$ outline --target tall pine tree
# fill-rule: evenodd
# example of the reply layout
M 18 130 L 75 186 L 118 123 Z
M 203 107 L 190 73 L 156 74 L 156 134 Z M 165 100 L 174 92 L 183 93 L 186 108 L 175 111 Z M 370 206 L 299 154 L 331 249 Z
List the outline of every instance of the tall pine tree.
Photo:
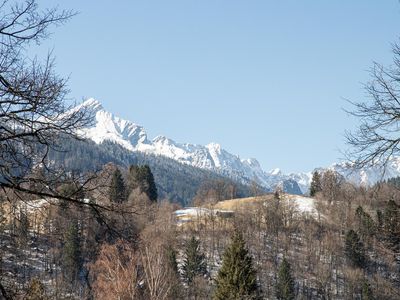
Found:
M 145 183 L 144 188 L 143 186 L 144 191 L 147 195 L 151 201 L 156 202 L 158 197 L 158 194 L 155 182 L 154 177 L 149 166 L 147 165 L 146 164 L 143 168 L 143 171 L 144 175 L 143 175 Z
M 186 244 L 184 254 L 182 269 L 182 276 L 186 283 L 191 284 L 196 276 L 201 276 L 205 275 L 207 271 L 205 259 L 205 255 L 201 252 L 200 247 L 200 242 L 193 235 L 190 240 Z
M 318 171 L 314 171 L 312 177 L 312 179 L 310 187 L 310 196 L 313 197 L 314 197 L 317 193 L 322 191 L 321 176 Z
M 80 235 L 77 221 L 73 220 L 65 232 L 63 249 L 62 250 L 62 262 L 64 274 L 67 279 L 72 283 L 78 278 L 78 274 L 80 270 L 81 264 L 81 250 Z
M 119 169 L 117 168 L 114 172 L 112 176 L 111 181 L 109 192 L 109 195 L 110 201 L 114 202 L 119 203 L 123 202 L 126 198 L 126 187 L 121 173 Z
M 349 230 L 346 235 L 345 240 L 345 253 L 348 259 L 353 266 L 362 268 L 364 267 L 366 263 L 366 259 L 364 245 L 360 239 L 357 233 L 353 230 Z
M 253 267 L 252 259 L 247 250 L 242 234 L 237 231 L 235 231 L 231 239 L 231 243 L 224 252 L 222 265 L 218 273 L 216 280 L 216 287 L 214 297 L 215 300 L 223 300 L 228 299 L 232 300 L 247 299 L 260 299 L 257 283 L 256 273 Z
M 294 280 L 291 273 L 291 267 L 288 261 L 284 258 L 279 268 L 278 274 L 278 278 L 276 288 L 276 295 L 277 299 L 282 300 L 290 300 L 295 298 L 294 284 Z
M 400 208 L 394 200 L 390 200 L 387 204 L 384 211 L 383 216 L 383 232 L 385 236 L 385 239 L 392 250 L 396 251 L 400 250 Z
M 360 205 L 356 210 L 355 216 L 358 224 L 358 231 L 361 237 L 365 240 L 369 237 L 374 236 L 376 227 L 375 223 L 371 217 L 367 212 L 366 213 Z
M 129 186 L 131 190 L 139 188 L 141 192 L 146 194 L 151 201 L 156 202 L 158 197 L 158 193 L 153 174 L 149 166 L 147 165 L 140 166 L 136 166 L 132 165 L 129 169 Z

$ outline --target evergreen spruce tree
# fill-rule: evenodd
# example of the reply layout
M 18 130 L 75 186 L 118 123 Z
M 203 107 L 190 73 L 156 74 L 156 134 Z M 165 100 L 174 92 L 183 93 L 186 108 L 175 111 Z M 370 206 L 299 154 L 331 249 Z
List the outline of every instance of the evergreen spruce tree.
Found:
M 360 205 L 356 210 L 355 216 L 358 222 L 358 231 L 361 237 L 365 240 L 365 239 L 374 235 L 376 226 L 375 223 L 371 217 L 367 212 L 366 213 Z
M 158 197 L 158 194 L 153 174 L 149 166 L 147 165 L 139 166 L 135 166 L 131 165 L 129 169 L 129 184 L 130 190 L 134 189 L 139 188 L 141 192 L 146 194 L 151 201 L 156 202 Z
M 193 235 L 190 240 L 186 242 L 182 267 L 182 276 L 185 282 L 190 285 L 192 283 L 196 276 L 201 276 L 206 275 L 207 271 L 205 259 L 205 255 L 201 252 L 200 247 L 200 242 Z
M 216 280 L 216 287 L 214 295 L 214 300 L 223 300 L 230 299 L 228 300 L 251 299 L 260 299 L 256 278 L 256 273 L 253 267 L 252 259 L 247 250 L 245 244 L 243 237 L 238 231 L 235 231 L 231 239 L 231 243 L 224 252 L 222 265 L 218 273 Z
M 291 273 L 291 267 L 288 261 L 284 258 L 279 268 L 278 274 L 278 278 L 276 288 L 276 295 L 277 299 L 282 300 L 290 300 L 295 298 L 294 284 L 294 280 Z
M 117 168 L 114 172 L 111 181 L 109 192 L 109 197 L 112 202 L 120 203 L 124 201 L 126 198 L 126 187 L 121 173 L 119 169 Z
M 396 251 L 400 250 L 400 208 L 394 200 L 390 200 L 385 208 L 383 215 L 383 231 L 387 242 L 392 250 Z
M 81 266 L 81 251 L 80 238 L 78 226 L 77 221 L 73 221 L 66 230 L 64 238 L 64 244 L 62 252 L 62 261 L 63 271 L 67 279 L 72 283 L 76 280 Z
M 317 194 L 315 193 L 321 192 L 322 190 L 321 180 L 321 176 L 318 171 L 314 171 L 313 174 L 311 183 L 310 188 L 310 196 L 313 197 Z
M 345 240 L 345 253 L 347 257 L 353 266 L 362 268 L 365 267 L 366 261 L 364 246 L 359 237 L 357 233 L 353 230 L 349 230 L 346 235 Z
M 143 168 L 143 170 L 144 176 L 143 174 L 145 184 L 143 188 L 145 192 L 151 201 L 156 202 L 158 197 L 158 194 L 155 182 L 154 177 L 149 166 L 147 165 L 146 164 Z

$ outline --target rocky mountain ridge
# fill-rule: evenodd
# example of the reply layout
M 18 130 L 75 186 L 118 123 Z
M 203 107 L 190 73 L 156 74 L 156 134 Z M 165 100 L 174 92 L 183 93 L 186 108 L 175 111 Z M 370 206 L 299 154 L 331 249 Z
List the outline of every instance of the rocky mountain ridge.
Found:
M 84 109 L 93 115 L 93 125 L 82 130 L 82 135 L 98 144 L 108 141 L 118 144 L 130 151 L 137 151 L 149 154 L 164 156 L 185 164 L 195 167 L 212 171 L 245 182 L 253 180 L 267 189 L 274 190 L 278 185 L 288 189 L 292 193 L 307 193 L 311 182 L 312 172 L 285 174 L 277 168 L 270 171 L 264 171 L 257 160 L 253 158 L 247 159 L 242 159 L 237 155 L 231 154 L 216 143 L 211 143 L 205 146 L 178 142 L 164 136 L 158 136 L 150 141 L 145 130 L 142 126 L 130 121 L 124 120 L 105 110 L 99 101 L 91 98 L 79 105 L 74 110 Z M 331 169 L 339 173 L 352 182 L 363 185 L 371 185 L 380 180 L 392 177 L 400 176 L 400 158 L 393 158 L 388 165 L 388 168 L 384 174 L 378 166 L 355 171 L 349 163 L 337 163 L 325 169 Z

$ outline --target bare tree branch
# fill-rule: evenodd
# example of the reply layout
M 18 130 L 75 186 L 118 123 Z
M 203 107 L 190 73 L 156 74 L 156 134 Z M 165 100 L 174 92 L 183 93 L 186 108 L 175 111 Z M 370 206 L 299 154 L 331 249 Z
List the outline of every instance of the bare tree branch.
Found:
M 126 204 L 118 205 L 105 201 L 88 201 L 81 195 L 89 195 L 99 187 L 96 183 L 97 173 L 72 176 L 65 170 L 48 159 L 48 155 L 51 150 L 62 151 L 62 139 L 83 139 L 78 132 L 93 122 L 93 116 L 83 107 L 76 109 L 74 104 L 67 105 L 68 96 L 67 80 L 58 76 L 54 70 L 54 61 L 50 52 L 44 61 L 34 58 L 29 58 L 25 50 L 33 43 L 38 44 L 49 36 L 52 27 L 64 24 L 76 13 L 55 8 L 40 11 L 36 0 L 14 1 L 4 1 L 0 2 L 0 188 L 3 194 L 11 193 L 25 203 L 38 198 L 47 200 L 51 204 L 59 204 L 64 202 L 91 209 L 96 220 L 118 235 L 114 228 L 110 225 L 116 214 L 121 216 L 137 214 L 137 207 Z M 60 190 L 60 186 L 66 183 L 73 184 L 75 193 L 65 195 Z
M 400 52 L 400 48 L 398 44 L 393 44 L 394 61 L 394 65 L 390 67 L 385 67 L 375 62 L 370 71 L 371 79 L 365 86 L 366 93 L 369 99 L 363 102 L 355 102 L 349 101 L 353 109 L 346 112 L 360 120 L 360 124 L 355 132 L 346 132 L 346 138 L 347 144 L 352 147 L 346 154 L 347 158 L 354 163 L 354 167 L 361 168 L 367 166 L 380 165 L 384 171 L 392 157 L 400 154 Z

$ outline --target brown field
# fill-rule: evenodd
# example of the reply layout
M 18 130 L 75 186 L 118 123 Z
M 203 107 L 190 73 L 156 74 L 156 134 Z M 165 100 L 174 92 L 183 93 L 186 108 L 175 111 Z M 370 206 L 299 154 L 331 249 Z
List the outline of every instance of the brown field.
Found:
M 232 210 L 234 211 L 244 207 L 273 199 L 273 194 L 267 194 L 265 195 L 256 197 L 240 198 L 228 200 L 221 201 L 217 203 L 214 205 L 214 209 L 228 210 Z

